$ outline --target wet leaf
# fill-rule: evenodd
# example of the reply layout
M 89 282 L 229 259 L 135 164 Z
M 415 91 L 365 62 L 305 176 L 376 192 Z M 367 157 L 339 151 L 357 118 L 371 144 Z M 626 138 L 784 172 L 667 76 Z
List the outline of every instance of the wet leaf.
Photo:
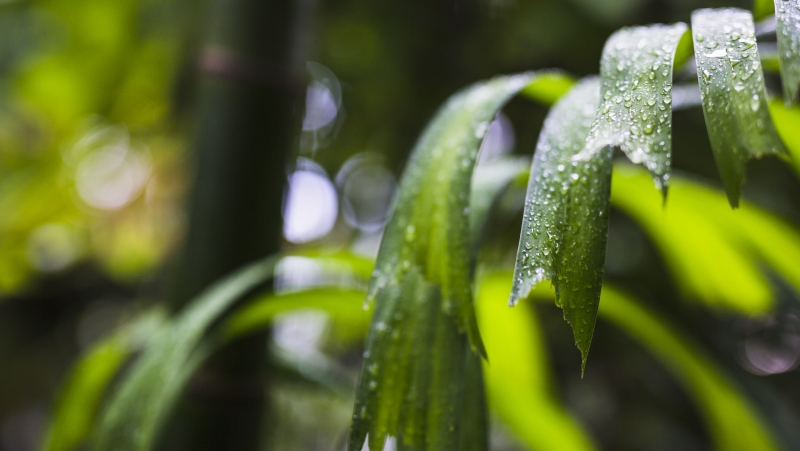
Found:
M 698 77 L 701 90 L 705 120 L 718 169 L 732 207 L 738 207 L 741 186 L 744 180 L 746 161 L 751 158 L 784 151 L 769 115 L 765 86 L 756 44 L 752 14 L 739 8 L 697 10 L 692 15 L 693 35 Z
M 392 217 L 385 230 L 368 296 L 368 302 L 374 300 L 379 292 L 389 287 L 402 285 L 407 273 L 414 267 L 418 268 L 420 276 L 439 287 L 442 295 L 442 309 L 453 317 L 459 329 L 467 333 L 472 348 L 485 355 L 476 324 L 472 302 L 470 256 L 469 205 L 470 183 L 481 141 L 491 121 L 509 98 L 530 84 L 538 76 L 531 73 L 505 77 L 501 76 L 472 86 L 450 98 L 426 128 L 415 147 L 402 179 L 397 203 Z
M 458 331 L 452 318 L 441 310 L 442 298 L 438 286 L 426 281 L 416 266 L 407 271 L 401 285 L 390 285 L 378 292 L 357 392 L 348 450 L 360 451 L 368 435 L 369 450 L 376 451 L 382 450 L 387 436 L 396 436 L 400 449 L 435 450 L 485 450 L 487 446 L 485 435 L 485 417 L 482 422 L 468 423 L 482 418 L 484 401 L 483 390 L 465 391 L 465 387 L 476 384 L 476 378 L 480 378 L 480 358 L 470 350 L 465 336 Z M 462 434 L 478 434 L 481 440 L 462 441 Z M 478 431 L 463 430 L 465 425 Z
M 666 194 L 669 177 L 671 156 L 672 100 L 672 81 L 673 63 L 680 43 L 687 30 L 686 24 L 679 23 L 672 25 L 653 25 L 645 27 L 624 28 L 614 33 L 606 43 L 601 61 L 601 104 L 586 145 L 586 153 L 606 146 L 619 147 L 633 163 L 642 163 L 651 172 L 658 187 Z M 688 45 L 681 45 L 681 59 Z
M 789 105 L 798 101 L 798 89 L 800 89 L 800 0 L 775 0 L 775 9 L 778 47 L 779 48 L 781 75 L 785 102 Z
M 532 165 L 527 193 L 521 234 L 510 301 L 512 305 L 524 298 L 541 281 L 548 279 L 556 286 L 557 303 L 564 311 L 564 318 L 572 327 L 576 343 L 582 355 L 582 368 L 585 363 L 592 337 L 601 287 L 606 246 L 611 175 L 612 148 L 608 147 L 599 148 L 592 154 L 583 153 L 585 141 L 594 118 L 599 101 L 600 83 L 595 77 L 581 82 L 555 105 L 547 117 L 538 142 Z
M 565 73 L 554 71 L 553 72 L 543 73 L 540 74 L 520 92 L 521 96 L 527 97 L 541 104 L 549 106 L 553 104 L 570 90 L 576 82 L 575 78 Z

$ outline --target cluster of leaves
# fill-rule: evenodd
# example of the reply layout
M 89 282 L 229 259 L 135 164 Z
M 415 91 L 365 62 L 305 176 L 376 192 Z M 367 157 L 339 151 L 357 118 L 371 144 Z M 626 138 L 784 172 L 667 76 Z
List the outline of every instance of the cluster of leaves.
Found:
M 757 53 L 752 15 L 742 10 L 704 10 L 694 13 L 691 41 L 685 24 L 622 29 L 610 38 L 603 54 L 600 75 L 574 83 L 568 76 L 551 71 L 494 78 L 463 90 L 446 103 L 422 135 L 406 170 L 392 221 L 387 225 L 374 273 L 370 263 L 347 256 L 305 257 L 338 272 L 345 268 L 362 280 L 371 278 L 366 299 L 374 305 L 348 449 L 359 451 L 367 440 L 372 451 L 382 449 L 387 436 L 396 437 L 399 449 L 480 450 L 488 448 L 484 385 L 492 407 L 532 449 L 595 449 L 591 440 L 553 397 L 535 312 L 524 304 L 521 311 L 505 309 L 509 281 L 514 280 L 510 299 L 553 300 L 553 294 L 538 283 L 550 279 L 585 363 L 598 314 L 629 333 L 662 360 L 698 402 L 718 450 L 777 449 L 781 447 L 755 409 L 720 367 L 690 340 L 620 290 L 607 286 L 601 291 L 610 204 L 628 213 L 652 236 L 689 295 L 746 313 L 770 308 L 769 284 L 753 260 L 765 263 L 800 292 L 800 274 L 794 263 L 800 255 L 800 234 L 777 218 L 744 203 L 736 214 L 728 210 L 720 192 L 670 176 L 673 68 L 689 61 L 693 46 L 706 123 L 730 204 L 737 205 L 746 159 L 768 153 L 800 155 L 798 144 L 784 138 L 796 120 L 795 96 L 800 2 L 782 2 L 777 10 L 786 103 L 769 102 Z M 219 322 L 238 299 L 274 273 L 278 259 L 271 257 L 217 283 L 175 319 L 150 319 L 103 342 L 76 367 L 64 393 L 45 448 L 69 451 L 93 436 L 98 450 L 150 450 L 173 404 L 193 372 L 213 350 L 250 331 L 266 326 L 279 312 L 301 308 L 317 308 L 364 334 L 370 315 L 361 308 L 363 285 L 312 286 L 296 292 L 262 295 Z M 543 127 L 529 174 L 525 163 L 506 161 L 475 170 L 480 144 L 489 124 L 508 99 L 518 93 L 553 107 Z M 482 234 L 494 205 L 505 190 L 519 188 L 527 182 L 527 195 L 515 272 L 482 270 L 476 263 Z M 125 360 L 140 347 L 143 354 L 104 404 L 101 396 Z M 713 244 L 701 252 L 685 237 L 675 237 L 670 221 L 698 223 L 696 238 Z M 618 148 L 650 171 L 613 163 L 613 150 Z M 669 209 L 662 209 L 651 178 L 664 196 L 670 191 Z M 724 269 L 704 253 L 728 256 Z M 146 340 L 134 338 L 142 328 L 152 331 Z M 527 409 L 533 406 L 541 411 L 534 418 Z M 492 361 L 482 366 L 480 355 Z

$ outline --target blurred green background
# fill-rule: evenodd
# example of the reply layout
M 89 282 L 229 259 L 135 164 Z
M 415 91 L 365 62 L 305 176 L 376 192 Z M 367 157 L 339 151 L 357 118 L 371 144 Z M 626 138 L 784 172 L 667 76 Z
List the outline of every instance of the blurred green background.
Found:
M 211 0 L 0 0 L 0 449 L 10 451 L 39 450 L 57 395 L 70 366 L 92 345 L 143 310 L 165 299 L 187 224 L 186 206 L 192 179 L 192 147 L 198 132 L 198 67 L 213 17 Z M 417 137 L 438 106 L 461 87 L 496 74 L 558 67 L 577 77 L 597 73 L 604 40 L 620 26 L 690 20 L 690 12 L 699 7 L 734 6 L 751 9 L 750 1 L 638 0 L 417 0 L 374 2 L 359 0 L 296 1 L 308 10 L 298 44 L 308 56 L 305 102 L 294 107 L 296 124 L 283 213 L 284 248 L 322 247 L 374 256 L 401 169 Z M 705 347 L 768 415 L 782 435 L 790 434 L 800 408 L 800 310 L 797 291 L 769 270 L 757 278 L 741 296 L 762 303 L 753 316 L 691 302 L 704 296 L 687 288 L 680 272 L 671 270 L 651 230 L 644 230 L 632 214 L 613 211 L 605 274 Z M 585 379 L 581 380 L 570 332 L 554 305 L 537 305 L 558 397 L 605 450 L 710 450 L 710 438 L 694 403 L 662 364 L 617 328 L 599 322 Z M 274 449 L 341 450 L 353 396 L 301 384 L 291 374 L 273 381 L 270 391 L 276 413 Z M 273 344 L 291 354 L 324 360 L 337 367 L 347 386 L 358 370 L 361 339 L 328 333 L 324 315 L 307 313 L 283 316 L 270 333 Z M 744 199 L 783 218 L 793 228 L 800 226 L 800 183 L 791 166 L 772 158 L 750 164 Z M 531 155 L 547 109 L 524 99 L 514 99 L 493 124 L 484 147 L 484 160 L 507 154 Z M 720 187 L 700 108 L 674 114 L 673 165 L 678 173 Z M 509 212 L 490 239 L 499 262 L 515 252 L 520 219 Z M 492 437 L 495 450 L 527 449 L 500 421 Z M 673 233 L 691 240 L 697 224 L 679 220 Z M 302 280 L 305 269 L 301 265 L 291 276 Z

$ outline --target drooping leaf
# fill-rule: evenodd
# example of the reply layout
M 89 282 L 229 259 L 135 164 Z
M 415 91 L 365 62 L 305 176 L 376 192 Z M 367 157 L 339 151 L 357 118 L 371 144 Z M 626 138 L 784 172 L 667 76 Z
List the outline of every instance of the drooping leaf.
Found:
M 146 344 L 149 337 L 164 324 L 164 314 L 158 311 L 143 316 L 121 330 L 104 339 L 95 345 L 82 357 L 71 371 L 59 396 L 59 400 L 47 434 L 42 447 L 42 451 L 71 451 L 76 449 L 87 441 L 92 433 L 103 396 L 111 381 L 127 358 L 140 347 Z
M 673 25 L 653 25 L 645 27 L 624 28 L 614 33 L 606 43 L 601 61 L 601 104 L 586 146 L 587 153 L 606 146 L 619 147 L 633 163 L 642 163 L 651 172 L 658 187 L 666 194 L 669 177 L 671 156 L 672 100 L 672 80 L 673 64 L 679 44 L 687 31 L 686 24 L 678 23 Z
M 788 106 L 798 101 L 798 89 L 800 89 L 800 0 L 774 0 L 775 9 L 777 38 L 779 50 L 781 75 L 785 102 Z
M 751 13 L 740 9 L 699 9 L 692 14 L 693 35 L 698 77 L 701 90 L 705 121 L 718 169 L 732 207 L 738 206 L 741 186 L 744 180 L 746 161 L 751 158 L 784 151 L 769 115 L 766 92 L 756 44 L 754 26 Z
M 192 373 L 211 351 L 209 347 L 201 346 L 201 340 L 212 323 L 239 298 L 272 276 L 278 258 L 271 257 L 248 266 L 214 284 L 189 305 L 187 309 L 167 327 L 160 330 L 153 336 L 153 342 L 138 360 L 131 372 L 124 381 L 106 409 L 99 428 L 95 449 L 102 451 L 144 451 L 150 449 L 157 432 Z
M 581 82 L 555 105 L 547 117 L 538 142 L 532 165 L 510 301 L 512 305 L 526 296 L 540 282 L 546 279 L 554 284 L 558 293 L 556 302 L 564 311 L 565 319 L 572 327 L 576 343 L 582 355 L 582 367 L 585 363 L 592 337 L 601 287 L 606 246 L 610 189 L 612 148 L 608 147 L 599 148 L 592 154 L 581 153 L 599 102 L 599 81 L 594 77 Z
M 656 195 L 645 188 L 649 185 L 647 174 L 636 167 L 622 164 L 615 167 L 611 202 L 640 224 L 663 254 L 667 264 L 684 296 L 690 299 L 698 299 L 709 305 L 738 311 L 748 314 L 767 311 L 773 305 L 774 297 L 768 278 L 761 270 L 764 266 L 782 278 L 800 294 L 800 267 L 796 263 L 800 258 L 800 229 L 753 205 L 744 202 L 738 211 L 731 211 L 727 206 L 723 193 L 708 186 L 683 178 L 674 178 L 670 202 L 663 208 Z
M 479 324 L 491 361 L 484 365 L 487 395 L 490 407 L 509 428 L 532 450 L 546 451 L 550 450 L 591 451 L 595 449 L 591 439 L 576 421 L 568 414 L 555 394 L 543 334 L 539 327 L 535 309 L 527 302 L 511 310 L 501 302 L 508 293 L 509 275 L 507 271 L 482 271 L 479 276 L 476 303 Z M 536 296 L 552 299 L 552 290 L 539 285 Z
M 470 228 L 470 184 L 480 142 L 491 120 L 510 97 L 537 80 L 538 75 L 531 73 L 507 77 L 499 77 L 473 86 L 452 97 L 441 109 L 420 138 L 403 177 L 394 214 L 385 231 L 367 301 L 375 299 L 375 308 L 368 340 L 366 357 L 359 383 L 349 449 L 359 451 L 368 434 L 370 449 L 381 449 L 387 436 L 396 436 L 399 446 L 440 450 L 485 448 L 485 441 L 459 440 L 462 419 L 457 412 L 480 412 L 478 405 L 484 402 L 482 393 L 452 392 L 463 384 L 470 384 L 481 370 L 480 363 L 460 350 L 466 340 L 456 331 L 464 331 L 471 347 L 486 356 L 477 329 L 472 300 L 472 240 L 474 235 Z M 554 83 L 549 89 L 551 99 L 560 94 L 562 83 Z M 437 396 L 436 386 L 447 387 Z
M 422 134 L 405 169 L 394 213 L 385 230 L 368 296 L 368 302 L 373 300 L 380 291 L 391 285 L 401 285 L 411 267 L 417 267 L 421 276 L 427 281 L 437 285 L 441 289 L 443 310 L 454 318 L 459 329 L 465 331 L 473 348 L 484 354 L 474 316 L 472 302 L 470 268 L 469 196 L 471 178 L 481 141 L 492 119 L 509 98 L 531 83 L 537 76 L 531 73 L 506 77 L 502 76 L 475 85 L 450 98 Z

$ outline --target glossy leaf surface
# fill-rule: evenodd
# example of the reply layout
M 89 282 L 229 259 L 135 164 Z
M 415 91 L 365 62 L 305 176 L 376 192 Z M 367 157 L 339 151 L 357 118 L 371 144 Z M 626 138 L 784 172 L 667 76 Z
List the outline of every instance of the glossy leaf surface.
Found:
M 476 324 L 472 302 L 470 267 L 469 197 L 471 177 L 482 139 L 488 129 L 489 124 L 503 105 L 515 94 L 535 80 L 536 74 L 523 74 L 507 77 L 499 77 L 472 86 L 450 98 L 427 127 L 415 147 L 402 179 L 397 203 L 392 217 L 385 230 L 367 300 L 372 301 L 380 291 L 392 285 L 400 286 L 412 267 L 418 268 L 420 276 L 439 287 L 442 295 L 442 309 L 454 318 L 459 329 L 465 331 L 473 348 L 484 354 Z
M 549 280 L 556 286 L 557 303 L 564 311 L 564 317 L 572 327 L 577 347 L 581 352 L 584 366 L 592 337 L 602 281 L 607 235 L 612 149 L 606 146 L 590 154 L 580 155 L 599 104 L 599 81 L 594 77 L 581 82 L 555 105 L 547 117 L 538 142 L 531 169 L 520 240 L 510 301 L 512 305 L 526 296 L 540 281 Z
M 642 163 L 651 173 L 658 187 L 666 193 L 670 173 L 672 122 L 672 70 L 677 48 L 687 30 L 686 24 L 679 23 L 672 25 L 654 25 L 643 27 L 624 28 L 614 33 L 606 43 L 601 61 L 601 103 L 586 146 L 586 153 L 606 146 L 619 147 L 633 163 Z
M 769 115 L 763 75 L 758 54 L 751 12 L 733 8 L 696 10 L 692 15 L 692 28 L 698 76 L 701 91 L 705 121 L 718 169 L 732 207 L 738 206 L 741 186 L 744 181 L 746 161 L 752 158 L 784 151 Z
M 800 89 L 800 0 L 775 0 L 775 9 L 777 38 L 779 50 L 780 66 L 783 87 L 784 99 L 787 104 L 797 103 L 798 99 L 798 89 Z

